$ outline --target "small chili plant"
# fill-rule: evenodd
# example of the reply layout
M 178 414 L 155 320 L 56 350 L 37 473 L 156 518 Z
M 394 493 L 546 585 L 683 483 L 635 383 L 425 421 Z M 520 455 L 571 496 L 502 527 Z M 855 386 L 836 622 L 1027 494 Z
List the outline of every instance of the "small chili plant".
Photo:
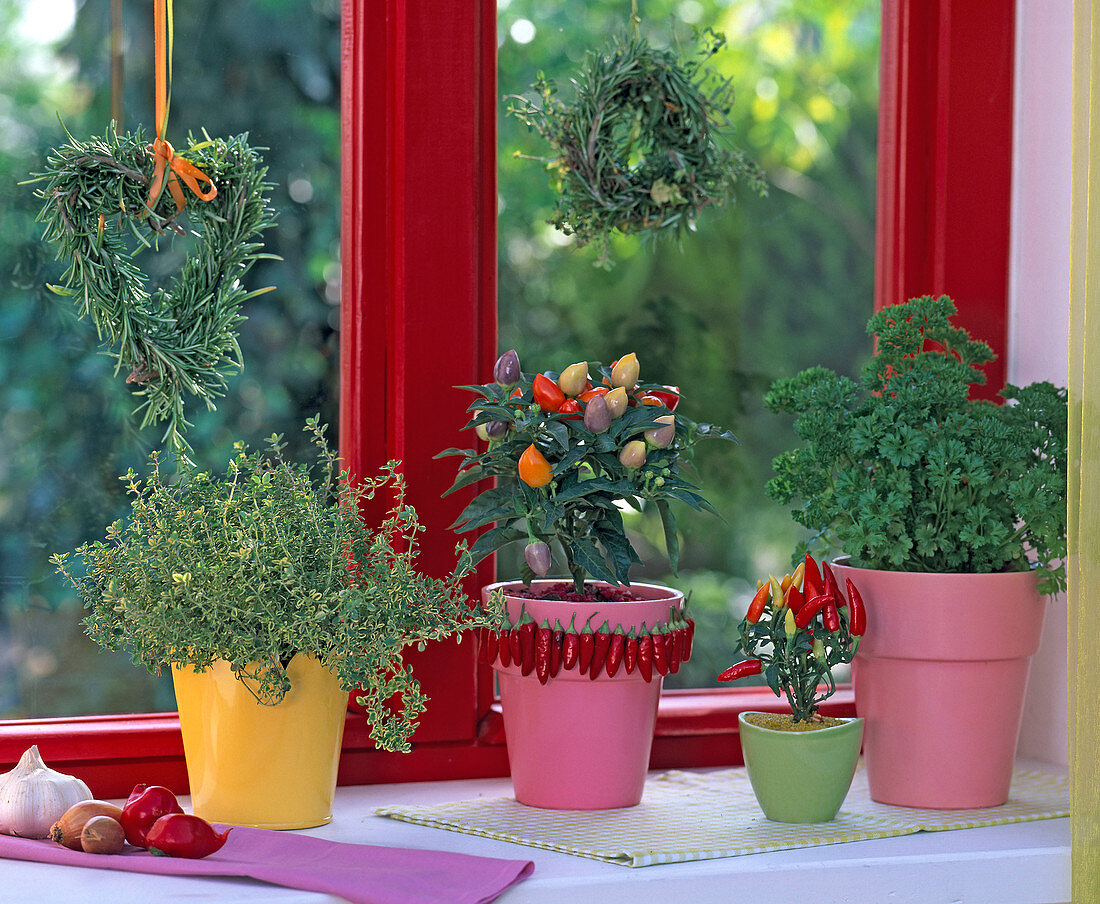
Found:
M 675 574 L 679 554 L 675 515 L 669 503 L 677 500 L 697 510 L 714 510 L 684 472 L 696 442 L 705 436 L 734 440 L 730 431 L 693 421 L 676 410 L 680 397 L 678 388 L 640 381 L 640 360 L 631 352 L 608 366 L 595 362 L 577 362 L 558 372 L 522 373 L 517 353 L 512 349 L 497 359 L 491 384 L 460 387 L 475 393 L 467 426 L 485 445 L 478 449 L 447 449 L 438 456 L 461 456 L 460 472 L 448 493 L 493 477 L 498 482 L 471 501 L 453 526 L 463 533 L 494 525 L 479 536 L 470 551 L 476 561 L 513 542 L 525 542 L 524 583 L 551 572 L 554 554 L 562 556 L 577 593 L 583 593 L 586 574 L 614 585 L 629 585 L 629 569 L 640 560 L 625 531 L 621 507 L 655 506 L 661 517 L 670 565 Z
M 866 626 L 865 608 L 858 590 L 850 579 L 846 579 L 846 594 L 842 595 L 832 570 L 824 560 L 820 566 L 807 554 L 793 574 L 779 579 L 771 575 L 761 583 L 739 628 L 739 649 L 747 658 L 734 664 L 717 677 L 722 683 L 761 673 L 776 696 L 785 695 L 790 704 L 794 723 L 819 720 L 818 707 L 837 690 L 831 671 L 836 665 L 851 663 Z

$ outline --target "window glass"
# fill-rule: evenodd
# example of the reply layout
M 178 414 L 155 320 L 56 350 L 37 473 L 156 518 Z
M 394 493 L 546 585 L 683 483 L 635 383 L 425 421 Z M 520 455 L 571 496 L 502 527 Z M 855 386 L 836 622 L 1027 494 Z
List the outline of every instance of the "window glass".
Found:
M 665 686 L 707 686 L 732 659 L 732 643 L 758 578 L 787 567 L 799 532 L 787 513 L 763 494 L 772 457 L 795 442 L 788 422 L 763 410 L 760 399 L 772 380 L 818 363 L 852 376 L 871 350 L 863 328 L 873 306 L 876 134 L 880 5 L 872 0 L 646 0 L 637 4 L 644 34 L 657 46 L 691 47 L 693 28 L 714 27 L 729 43 L 712 61 L 717 73 L 732 79 L 737 93 L 733 110 L 734 141 L 765 168 L 771 188 L 765 199 L 740 191 L 737 205 L 705 216 L 680 249 L 670 242 L 645 251 L 635 239 L 617 239 L 609 272 L 593 266 L 595 257 L 546 224 L 555 202 L 544 165 L 549 148 L 500 106 L 500 348 L 516 347 L 528 369 L 556 369 L 582 359 L 610 360 L 635 350 L 648 379 L 680 386 L 687 415 L 733 427 L 742 445 L 701 444 L 697 460 L 699 480 L 723 518 L 681 511 L 681 570 L 677 579 L 667 574 L 659 519 L 645 515 L 630 519 L 633 540 L 646 562 L 633 576 L 672 584 L 690 593 L 696 619 L 708 627 L 697 635 L 693 661 Z M 603 36 L 625 26 L 631 5 L 621 0 L 498 0 L 500 94 L 523 94 L 541 70 L 569 96 L 568 80 L 586 51 L 602 46 Z M 502 557 L 499 574 L 518 574 L 518 560 Z
M 21 0 L 0 4 L 0 628 L 0 718 L 174 709 L 170 680 L 152 678 L 122 655 L 106 655 L 83 636 L 79 601 L 54 572 L 48 556 L 103 537 L 106 525 L 126 514 L 127 502 L 118 476 L 132 466 L 139 471 L 161 438 L 158 430 L 137 431 L 129 412 L 136 404 L 110 358 L 100 352 L 92 323 L 77 320 L 74 305 L 46 290 L 61 274 L 35 220 L 40 202 L 21 180 L 40 169 L 49 150 L 66 142 L 58 117 L 77 139 L 103 134 L 111 115 L 110 4 L 54 0 Z M 223 467 L 236 440 L 256 445 L 273 432 L 286 434 L 291 454 L 307 454 L 303 420 L 318 411 L 335 434 L 339 283 L 340 32 L 338 0 L 190 0 L 175 4 L 174 79 L 167 139 L 185 147 L 188 132 L 226 137 L 248 131 L 250 144 L 264 150 L 279 223 L 265 234 L 266 249 L 282 260 L 260 262 L 248 277 L 249 287 L 276 286 L 275 290 L 246 303 L 240 341 L 246 367 L 213 412 L 192 409 L 194 425 L 188 435 L 201 466 Z M 124 129 L 153 126 L 152 13 L 148 0 L 123 1 Z M 187 247 L 178 239 L 145 256 L 144 266 L 153 281 L 172 277 Z

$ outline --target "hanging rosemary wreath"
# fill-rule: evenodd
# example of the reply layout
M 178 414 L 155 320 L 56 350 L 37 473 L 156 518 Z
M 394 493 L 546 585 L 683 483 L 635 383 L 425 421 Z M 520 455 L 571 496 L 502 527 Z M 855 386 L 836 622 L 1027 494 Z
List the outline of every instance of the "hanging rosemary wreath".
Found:
M 560 198 L 550 223 L 567 234 L 576 234 L 578 245 L 595 244 L 600 265 L 609 266 L 609 243 L 613 233 L 678 236 L 684 229 L 693 227 L 703 209 L 730 201 L 734 185 L 741 181 L 762 194 L 766 188 L 761 170 L 727 140 L 733 95 L 732 82 L 717 77 L 704 65 L 725 43 L 724 37 L 709 30 L 702 33 L 696 55 L 682 62 L 675 52 L 653 48 L 634 29 L 631 33 L 612 37 L 604 51 L 587 53 L 574 79 L 575 97 L 570 103 L 559 99 L 556 86 L 541 74 L 533 87 L 540 101 L 518 96 L 509 111 L 551 144 L 556 155 L 548 161 Z
M 57 246 L 57 257 L 67 263 L 63 285 L 50 288 L 74 300 L 82 318 L 91 317 L 103 345 L 117 362 L 116 373 L 128 370 L 127 383 L 137 384 L 143 426 L 165 422 L 165 443 L 178 454 L 187 457 L 185 395 L 195 396 L 209 407 L 227 391 L 227 377 L 243 366 L 237 339 L 241 304 L 268 289 L 246 291 L 242 279 L 256 261 L 266 256 L 256 237 L 275 222 L 262 158 L 243 135 L 230 139 L 189 140 L 189 147 L 179 154 L 167 150 L 167 171 L 141 130 L 119 136 L 112 127 L 104 136 L 80 142 L 69 135 L 69 143 L 50 153 L 44 173 L 36 174 L 37 195 L 45 200 L 38 219 L 46 223 L 44 238 Z M 170 286 L 151 289 L 135 255 L 152 248 L 169 232 L 195 235 L 194 247 Z M 218 191 L 199 195 L 209 199 L 181 207 L 182 189 L 173 172 L 190 185 L 195 172 Z

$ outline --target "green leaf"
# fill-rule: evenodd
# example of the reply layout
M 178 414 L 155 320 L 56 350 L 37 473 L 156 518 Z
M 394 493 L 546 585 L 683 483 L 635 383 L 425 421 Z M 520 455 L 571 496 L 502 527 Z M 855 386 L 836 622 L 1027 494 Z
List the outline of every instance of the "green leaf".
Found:
M 619 583 L 616 577 L 608 568 L 603 557 L 593 541 L 583 538 L 570 541 L 569 545 L 572 561 L 595 578 L 613 584 Z
M 475 465 L 464 471 L 460 472 L 452 486 L 440 495 L 444 498 L 459 490 L 485 479 L 491 475 L 487 474 L 482 467 Z
M 679 544 L 676 526 L 675 516 L 669 507 L 667 501 L 659 498 L 656 503 L 661 520 L 666 544 L 667 553 L 671 570 L 674 575 L 678 573 Z

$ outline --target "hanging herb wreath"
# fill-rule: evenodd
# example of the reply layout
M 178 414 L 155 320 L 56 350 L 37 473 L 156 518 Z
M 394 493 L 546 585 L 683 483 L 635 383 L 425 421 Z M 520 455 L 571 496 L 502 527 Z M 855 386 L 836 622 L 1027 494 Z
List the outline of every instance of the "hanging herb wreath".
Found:
M 533 87 L 540 100 L 518 97 L 509 111 L 550 143 L 556 155 L 548 160 L 560 198 L 550 223 L 567 234 L 576 234 L 578 245 L 594 244 L 600 266 L 610 266 L 609 243 L 614 233 L 675 237 L 694 225 L 704 208 L 730 201 L 734 185 L 741 181 L 762 195 L 766 188 L 761 169 L 727 141 L 733 94 L 732 82 L 717 77 L 704 65 L 725 43 L 724 37 L 710 30 L 703 32 L 695 56 L 682 62 L 674 51 L 654 49 L 638 33 L 634 16 L 632 33 L 613 37 L 605 49 L 587 53 L 572 83 L 576 93 L 571 103 L 560 100 L 556 86 L 541 74 Z
M 74 300 L 81 317 L 93 320 L 101 342 L 143 400 L 137 409 L 142 426 L 165 423 L 164 443 L 187 461 L 185 396 L 195 396 L 210 408 L 227 390 L 227 377 L 243 366 L 237 338 L 243 302 L 269 289 L 245 290 L 243 278 L 257 260 L 266 257 L 257 236 L 275 222 L 262 158 L 243 135 L 228 139 L 189 140 L 187 150 L 177 153 L 163 137 L 167 125 L 172 25 L 170 0 L 155 0 L 157 137 L 150 143 L 141 130 L 119 136 L 112 125 L 105 135 L 80 142 L 68 134 L 69 143 L 49 154 L 45 170 L 30 181 L 42 183 L 35 193 L 44 201 L 38 220 L 45 223 L 44 239 L 57 246 L 57 257 L 67 264 L 62 285 L 49 288 Z M 151 288 L 136 255 L 154 247 L 169 232 L 194 235 L 196 241 L 180 272 L 167 287 Z M 188 206 L 185 187 L 198 199 Z

